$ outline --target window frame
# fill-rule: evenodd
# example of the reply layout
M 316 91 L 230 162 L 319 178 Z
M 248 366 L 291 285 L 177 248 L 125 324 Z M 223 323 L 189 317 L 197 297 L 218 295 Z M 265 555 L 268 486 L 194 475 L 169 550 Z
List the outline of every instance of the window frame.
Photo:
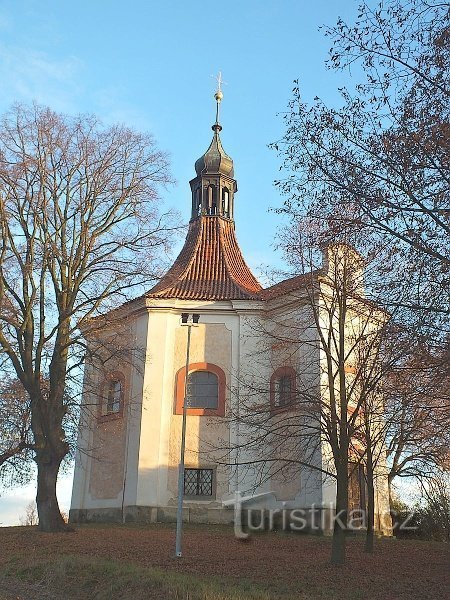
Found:
M 218 400 L 217 409 L 203 408 L 187 408 L 187 414 L 195 416 L 225 416 L 225 401 L 226 379 L 224 371 L 215 364 L 203 362 L 204 363 L 191 363 L 189 366 L 189 374 L 195 371 L 208 371 L 214 373 L 218 379 Z M 184 394 L 186 371 L 185 365 L 176 373 L 175 392 L 175 399 L 174 414 L 179 415 L 183 415 Z
M 214 373 L 210 370 L 203 370 L 198 369 L 194 370 L 190 370 L 188 374 L 188 384 L 187 389 L 188 395 L 188 407 L 190 408 L 208 410 L 217 410 L 219 401 L 219 379 L 216 373 Z M 189 400 L 194 399 L 197 394 L 192 394 L 192 387 L 190 390 L 190 386 L 198 387 L 198 385 L 202 386 L 204 384 L 192 380 L 193 375 L 194 376 L 198 374 L 207 374 L 208 381 L 208 385 L 210 384 L 214 386 L 214 390 L 216 393 L 215 398 L 215 406 L 192 406 L 189 404 Z M 206 394 L 198 394 L 198 397 L 208 400 L 212 400 L 212 395 Z
M 276 413 L 292 409 L 295 405 L 296 385 L 296 379 L 297 375 L 295 370 L 291 367 L 285 366 L 279 368 L 274 371 L 270 379 L 270 404 L 271 412 Z M 290 393 L 291 397 L 290 401 L 282 405 L 277 404 L 277 382 L 284 377 L 289 377 L 291 381 L 291 388 Z
M 119 371 L 114 371 L 107 374 L 103 381 L 100 392 L 98 407 L 99 412 L 98 417 L 100 421 L 108 421 L 117 419 L 123 417 L 124 411 L 125 381 L 125 377 L 123 373 Z M 119 402 L 119 407 L 117 411 L 107 412 L 109 392 L 111 386 L 114 381 L 119 381 L 121 385 L 121 390 Z
M 183 493 L 184 498 L 189 501 L 211 501 L 215 500 L 216 496 L 216 469 L 211 466 L 186 466 L 184 470 Z M 211 471 L 211 495 L 198 494 L 186 494 L 185 489 L 186 471 Z

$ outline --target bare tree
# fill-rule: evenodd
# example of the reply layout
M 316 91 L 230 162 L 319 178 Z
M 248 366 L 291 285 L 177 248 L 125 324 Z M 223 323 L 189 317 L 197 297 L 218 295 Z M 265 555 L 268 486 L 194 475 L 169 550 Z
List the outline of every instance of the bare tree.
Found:
M 169 215 L 161 216 L 158 204 L 158 187 L 169 182 L 167 157 L 157 149 L 151 137 L 120 126 L 105 127 L 95 117 L 83 116 L 73 118 L 56 113 L 47 108 L 16 106 L 0 122 L 0 307 L 0 348 L 7 361 L 3 362 L 3 370 L 15 374 L 30 397 L 32 446 L 37 469 L 37 503 L 40 529 L 53 532 L 64 527 L 56 496 L 56 482 L 61 463 L 70 449 L 63 423 L 69 407 L 66 391 L 67 381 L 80 372 L 85 350 L 81 330 L 88 325 L 92 328 L 97 315 L 128 299 L 155 275 L 158 250 L 165 246 L 171 229 Z
M 31 433 L 31 420 L 29 398 L 21 383 L 17 380 L 8 379 L 2 382 L 0 386 L 0 478 L 3 483 L 25 483 L 29 478 L 28 460 L 30 460 L 30 450 L 32 442 Z
M 281 152 L 288 177 L 277 184 L 287 196 L 284 210 L 295 217 L 306 214 L 328 220 L 331 239 L 343 232 L 363 232 L 375 245 L 379 239 L 390 244 L 398 260 L 386 270 L 385 296 L 391 307 L 401 304 L 426 328 L 437 334 L 447 328 L 449 253 L 449 193 L 450 171 L 449 161 L 450 81 L 450 4 L 446 2 L 388 0 L 375 8 L 368 2 L 362 1 L 356 23 L 347 24 L 340 19 L 336 26 L 324 29 L 332 44 L 329 65 L 335 69 L 348 69 L 357 65 L 361 74 L 353 90 L 342 89 L 342 107 L 328 108 L 318 97 L 311 106 L 302 100 L 298 81 L 294 89 L 293 99 L 285 116 L 286 134 L 273 146 Z
M 36 505 L 35 501 L 31 501 L 26 507 L 25 514 L 24 516 L 20 517 L 19 521 L 21 526 L 35 526 L 39 524 L 38 514 Z
M 409 338 L 407 352 L 382 383 L 387 431 L 386 439 L 389 468 L 389 487 L 397 477 L 412 477 L 421 481 L 428 477 L 434 477 L 436 470 L 445 471 L 450 467 L 450 405 L 449 388 L 450 378 L 447 342 L 442 349 L 429 348 L 425 340 L 415 341 Z
M 436 470 L 432 477 L 428 477 L 421 481 L 421 487 L 422 495 L 425 501 L 425 505 L 419 509 L 419 535 L 429 539 L 448 542 L 450 541 L 450 479 L 449 472 Z
M 388 365 L 382 363 L 380 356 L 384 341 L 389 335 L 390 316 L 365 295 L 364 272 L 369 276 L 369 266 L 349 243 L 328 244 L 323 251 L 323 264 L 319 265 L 317 249 L 317 229 L 310 223 L 306 229 L 297 228 L 297 238 L 290 237 L 289 256 L 304 274 L 269 288 L 265 293 L 269 303 L 262 330 L 253 333 L 261 339 L 259 353 L 253 355 L 253 373 L 242 374 L 239 383 L 239 413 L 232 416 L 239 424 L 239 467 L 259 468 L 259 481 L 276 477 L 295 478 L 294 469 L 317 473 L 320 485 L 326 477 L 334 479 L 336 487 L 335 511 L 338 517 L 333 523 L 332 564 L 342 564 L 345 559 L 346 532 L 349 509 L 349 491 L 354 470 L 364 464 L 372 486 L 371 501 L 372 526 L 370 531 L 373 544 L 374 480 L 386 478 L 384 443 L 383 405 L 378 385 Z M 272 372 L 281 375 L 268 385 L 267 373 Z M 364 509 L 361 496 L 357 500 L 359 508 Z M 276 303 L 281 294 L 285 300 Z M 272 398 L 269 406 L 266 397 Z
M 366 532 L 365 551 L 373 554 L 374 548 L 375 518 L 375 493 L 376 487 L 388 488 L 385 445 L 387 429 L 386 417 L 384 407 L 384 398 L 381 391 L 384 379 L 389 376 L 395 362 L 396 352 L 392 353 L 393 348 L 391 342 L 390 336 L 393 332 L 391 327 L 386 327 L 381 338 L 377 339 L 377 347 L 372 349 L 374 355 L 371 361 L 357 359 L 357 370 L 364 371 L 361 377 L 363 388 L 361 392 L 361 408 L 353 443 L 356 447 L 352 450 L 352 455 L 359 457 L 356 466 L 362 466 L 367 491 L 366 510 Z
M 381 3 L 375 8 L 363 0 L 355 23 L 348 24 L 339 19 L 336 26 L 326 28 L 325 32 L 332 42 L 329 67 L 339 70 L 358 65 L 360 76 L 353 89 L 341 89 L 342 106 L 331 109 L 317 97 L 311 105 L 303 101 L 298 80 L 293 91 L 293 99 L 285 116 L 286 133 L 273 147 L 280 152 L 288 176 L 276 184 L 287 197 L 281 211 L 290 215 L 292 226 L 281 241 L 288 248 L 293 245 L 291 231 L 309 221 L 317 223 L 317 239 L 323 243 L 351 239 L 363 244 L 365 257 L 376 256 L 381 249 L 386 260 L 377 264 L 378 277 L 370 286 L 371 297 L 397 322 L 391 334 L 400 339 L 409 335 L 412 347 L 425 338 L 428 344 L 442 345 L 448 332 L 449 214 L 449 123 L 450 6 L 448 2 L 431 3 L 413 0 L 407 3 L 396 0 Z M 392 478 L 396 469 L 405 467 L 404 474 L 420 466 L 437 454 L 442 458 L 445 436 L 442 428 L 444 403 L 430 391 L 427 402 L 420 401 L 416 406 L 429 407 L 428 423 L 439 416 L 438 433 L 434 440 L 426 423 L 427 410 L 408 410 L 406 403 L 414 404 L 414 379 L 403 380 L 402 386 L 410 387 L 402 409 L 399 390 L 387 399 L 387 418 Z M 366 420 L 376 414 L 377 390 L 376 386 L 361 402 L 363 409 L 358 433 L 365 439 L 362 460 L 365 464 L 370 499 L 373 427 Z M 390 355 L 390 379 L 386 377 L 386 345 L 382 359 L 383 386 L 406 372 L 409 350 L 407 345 Z M 418 364 L 410 365 L 409 377 L 415 378 Z
M 380 474 L 380 482 L 385 473 L 383 462 L 384 427 L 382 405 L 382 398 L 379 393 L 379 380 L 385 376 L 392 358 L 382 361 L 380 353 L 386 346 L 384 342 L 389 334 L 392 315 L 388 314 L 368 298 L 365 291 L 365 279 L 370 279 L 370 270 L 375 267 L 366 261 L 348 244 L 337 243 L 327 247 L 324 267 L 318 278 L 319 285 L 312 300 L 314 326 L 317 332 L 323 357 L 321 367 L 322 390 L 320 396 L 320 415 L 321 433 L 329 445 L 332 456 L 332 467 L 336 480 L 336 513 L 343 516 L 334 522 L 332 555 L 331 559 L 333 564 L 343 564 L 345 557 L 345 528 L 348 522 L 349 496 L 355 476 L 357 485 L 361 486 L 358 476 L 360 472 L 359 465 L 365 465 L 364 474 L 368 487 L 367 534 L 367 549 L 372 552 L 375 504 L 374 491 L 374 480 Z M 357 492 L 357 504 L 365 513 L 364 491 L 360 488 Z

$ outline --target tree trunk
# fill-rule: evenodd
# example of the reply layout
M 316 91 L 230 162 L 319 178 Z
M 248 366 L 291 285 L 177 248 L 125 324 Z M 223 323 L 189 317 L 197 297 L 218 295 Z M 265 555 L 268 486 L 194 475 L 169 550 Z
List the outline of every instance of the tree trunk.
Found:
M 39 453 L 37 453 L 36 460 L 38 470 L 37 477 L 37 492 L 36 501 L 39 519 L 39 530 L 47 532 L 55 532 L 65 530 L 66 526 L 64 521 L 61 515 L 56 494 L 56 485 L 59 468 L 62 459 L 54 457 L 49 458 L 39 457 Z
M 389 501 L 389 505 L 391 512 L 393 509 L 393 501 L 392 488 L 392 484 L 394 477 L 394 473 L 393 475 L 392 470 L 388 475 L 388 487 Z
M 343 565 L 345 561 L 346 547 L 346 533 L 348 509 L 348 470 L 347 462 L 343 460 L 344 464 L 338 471 L 336 501 L 336 517 L 334 523 L 332 543 L 331 563 L 334 565 Z
M 31 422 L 35 446 L 35 460 L 38 469 L 37 478 L 37 492 L 36 501 L 39 518 L 39 527 L 42 531 L 51 532 L 57 532 L 67 529 L 60 512 L 56 494 L 56 486 L 59 469 L 62 461 L 69 450 L 62 425 L 66 408 L 64 402 L 64 390 L 66 373 L 67 353 L 65 349 L 61 350 L 61 339 L 67 340 L 67 336 L 64 332 L 64 327 L 60 326 L 49 370 L 48 390 L 41 380 L 31 403 L 32 418 Z
M 335 521 L 334 526 L 332 544 L 331 564 L 336 565 L 342 565 L 345 563 L 346 545 L 346 530 L 342 527 Z
M 367 468 L 367 491 L 368 495 L 367 504 L 367 527 L 365 545 L 365 552 L 373 553 L 374 549 L 374 527 L 375 505 L 374 478 L 373 480 L 373 468 L 368 465 Z

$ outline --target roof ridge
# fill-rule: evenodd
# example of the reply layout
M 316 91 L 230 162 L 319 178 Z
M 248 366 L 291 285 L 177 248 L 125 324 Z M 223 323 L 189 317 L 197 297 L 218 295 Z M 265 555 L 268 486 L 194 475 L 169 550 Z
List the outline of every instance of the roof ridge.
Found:
M 260 294 L 261 298 L 265 300 L 268 300 L 290 293 L 299 289 L 299 284 L 309 281 L 314 281 L 317 276 L 321 271 L 321 269 L 314 269 L 308 272 L 301 273 L 280 281 L 262 290 Z

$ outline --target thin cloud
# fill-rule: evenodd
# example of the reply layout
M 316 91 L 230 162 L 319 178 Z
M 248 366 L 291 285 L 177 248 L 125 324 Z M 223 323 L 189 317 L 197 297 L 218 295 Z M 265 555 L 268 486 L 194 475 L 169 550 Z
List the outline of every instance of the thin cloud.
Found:
M 28 102 L 35 101 L 41 104 L 48 104 L 58 110 L 76 112 L 76 103 L 75 98 L 82 93 L 81 76 L 83 69 L 83 63 L 77 57 L 71 56 L 59 59 L 50 58 L 46 53 L 39 51 L 16 46 L 7 46 L 0 43 L 0 84 L 2 88 L 3 103 L 9 105 L 16 101 Z

